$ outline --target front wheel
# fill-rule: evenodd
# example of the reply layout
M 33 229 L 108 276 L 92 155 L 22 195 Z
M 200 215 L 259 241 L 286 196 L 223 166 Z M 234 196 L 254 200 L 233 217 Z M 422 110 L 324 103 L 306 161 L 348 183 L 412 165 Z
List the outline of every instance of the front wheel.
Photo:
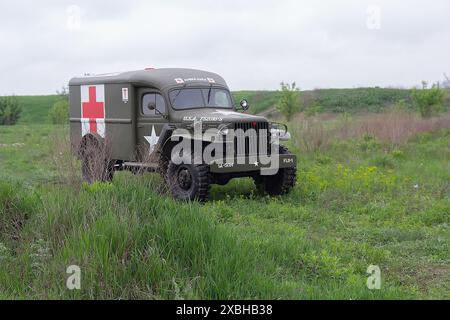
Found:
M 209 166 L 203 164 L 199 165 L 189 164 L 183 164 L 177 165 L 170 161 L 167 170 L 167 180 L 168 186 L 171 191 L 173 197 L 178 200 L 185 201 L 191 201 L 196 200 L 203 202 L 207 200 L 209 194 L 210 182 Z
M 296 181 L 296 174 L 297 168 L 295 165 L 294 167 L 282 168 L 279 169 L 277 174 L 270 176 L 266 176 L 258 175 L 253 178 L 256 186 L 258 190 L 266 193 L 273 196 L 279 195 L 283 195 L 289 193 L 295 185 Z M 289 150 L 285 147 L 280 145 L 279 148 L 279 154 L 290 154 Z

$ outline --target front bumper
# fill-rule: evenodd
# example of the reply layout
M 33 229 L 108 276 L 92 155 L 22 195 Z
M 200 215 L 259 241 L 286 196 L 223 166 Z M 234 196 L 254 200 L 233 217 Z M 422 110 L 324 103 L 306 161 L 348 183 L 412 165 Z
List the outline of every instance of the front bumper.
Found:
M 271 170 L 286 168 L 295 167 L 297 163 L 297 156 L 290 154 L 279 154 L 279 155 L 269 157 L 270 161 L 266 161 L 269 159 L 261 159 L 261 162 L 258 157 L 254 157 L 255 159 L 251 157 L 246 157 L 236 158 L 231 162 L 227 162 L 227 160 L 215 161 L 209 164 L 210 166 L 210 172 L 215 173 L 230 173 Z

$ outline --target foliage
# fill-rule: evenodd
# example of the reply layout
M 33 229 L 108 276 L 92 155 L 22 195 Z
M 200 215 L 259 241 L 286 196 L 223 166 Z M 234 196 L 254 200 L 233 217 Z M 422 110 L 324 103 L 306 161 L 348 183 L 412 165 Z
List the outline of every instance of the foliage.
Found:
M 69 105 L 68 100 L 64 99 L 60 99 L 59 101 L 55 102 L 51 109 L 50 108 L 49 115 L 48 114 L 51 123 L 54 124 L 67 124 L 69 119 Z
M 313 113 L 321 113 L 325 112 L 334 113 L 339 113 L 376 112 L 382 112 L 391 106 L 399 103 L 406 108 L 410 108 L 411 100 L 411 90 L 386 88 L 355 88 L 353 89 L 318 89 L 310 91 L 303 91 L 300 99 L 302 107 L 306 112 Z M 236 102 L 246 97 L 250 104 L 250 111 L 255 114 L 268 111 L 274 109 L 278 102 L 277 96 L 277 92 L 271 91 L 240 91 L 232 93 Z M 316 109 L 319 105 L 320 109 Z
M 236 91 L 232 92 L 234 101 L 238 102 L 245 98 L 249 101 L 250 107 L 249 111 L 254 114 L 260 113 L 268 110 L 272 108 L 276 105 L 277 101 L 277 96 L 275 91 Z
M 64 86 L 60 89 L 62 90 L 58 90 L 57 89 L 56 94 L 59 96 L 63 99 L 68 100 L 69 96 L 69 88 L 66 86 Z
M 54 103 L 52 107 L 49 111 L 48 116 L 52 124 L 67 124 L 69 119 L 69 90 L 67 86 L 63 86 L 61 90 L 57 90 L 56 92 L 59 99 Z
M 290 121 L 292 117 L 295 113 L 299 112 L 301 106 L 300 101 L 300 89 L 296 87 L 296 83 L 288 84 L 281 82 L 281 91 L 279 94 L 279 99 L 278 103 L 276 107 L 279 112 L 289 121 Z
M 333 112 L 338 113 L 349 112 L 353 113 L 363 111 L 376 112 L 380 112 L 402 100 L 407 103 L 410 99 L 410 90 L 383 88 L 358 88 L 354 89 L 320 89 L 313 91 L 314 101 L 323 107 L 324 112 Z
M 310 106 L 311 107 L 306 108 L 305 112 L 305 116 L 308 117 L 310 117 L 315 116 L 324 111 L 324 108 L 318 104 L 316 103 Z
M 22 112 L 22 108 L 16 96 L 9 96 L 7 97 L 0 97 L 0 125 L 12 125 L 16 124 L 20 117 Z
M 440 88 L 438 84 L 433 85 L 431 88 L 428 88 L 425 82 L 422 89 L 414 89 L 412 93 L 412 98 L 416 107 L 420 113 L 423 118 L 428 118 L 442 111 L 445 95 L 445 91 Z

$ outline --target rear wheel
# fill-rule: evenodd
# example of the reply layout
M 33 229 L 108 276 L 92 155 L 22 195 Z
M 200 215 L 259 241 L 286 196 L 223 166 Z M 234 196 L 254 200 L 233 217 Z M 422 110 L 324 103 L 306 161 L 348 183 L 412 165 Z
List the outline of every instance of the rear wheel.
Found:
M 105 149 L 101 143 L 96 140 L 92 138 L 89 138 L 84 140 L 82 145 L 80 149 L 80 156 L 82 163 L 82 174 L 83 180 L 88 183 L 101 182 L 109 182 L 113 180 L 114 172 L 114 162 L 108 158 L 106 154 Z
M 264 176 L 260 175 L 253 177 L 256 186 L 258 190 L 274 196 L 279 195 L 283 195 L 289 193 L 295 185 L 296 181 L 296 174 L 297 168 L 295 165 L 294 167 L 284 168 L 280 168 L 277 174 L 270 176 Z M 279 154 L 290 154 L 289 150 L 283 146 L 279 146 Z
M 168 166 L 167 175 L 167 180 L 168 186 L 171 191 L 173 197 L 178 200 L 189 201 L 197 200 L 203 202 L 207 200 L 209 194 L 210 184 L 209 166 L 205 165 L 183 164 L 177 165 L 170 161 Z

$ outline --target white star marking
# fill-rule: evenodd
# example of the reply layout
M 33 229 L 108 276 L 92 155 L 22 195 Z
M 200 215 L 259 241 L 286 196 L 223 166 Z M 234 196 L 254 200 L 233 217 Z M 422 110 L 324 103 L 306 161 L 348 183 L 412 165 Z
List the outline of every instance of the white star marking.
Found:
M 257 167 L 259 165 L 258 161 L 255 161 L 254 165 Z
M 150 146 L 149 149 L 149 154 L 153 154 L 152 153 L 154 150 L 155 146 L 158 142 L 159 138 L 156 134 L 154 126 L 152 126 L 152 131 L 150 136 L 144 136 L 145 140 L 146 139 Z

